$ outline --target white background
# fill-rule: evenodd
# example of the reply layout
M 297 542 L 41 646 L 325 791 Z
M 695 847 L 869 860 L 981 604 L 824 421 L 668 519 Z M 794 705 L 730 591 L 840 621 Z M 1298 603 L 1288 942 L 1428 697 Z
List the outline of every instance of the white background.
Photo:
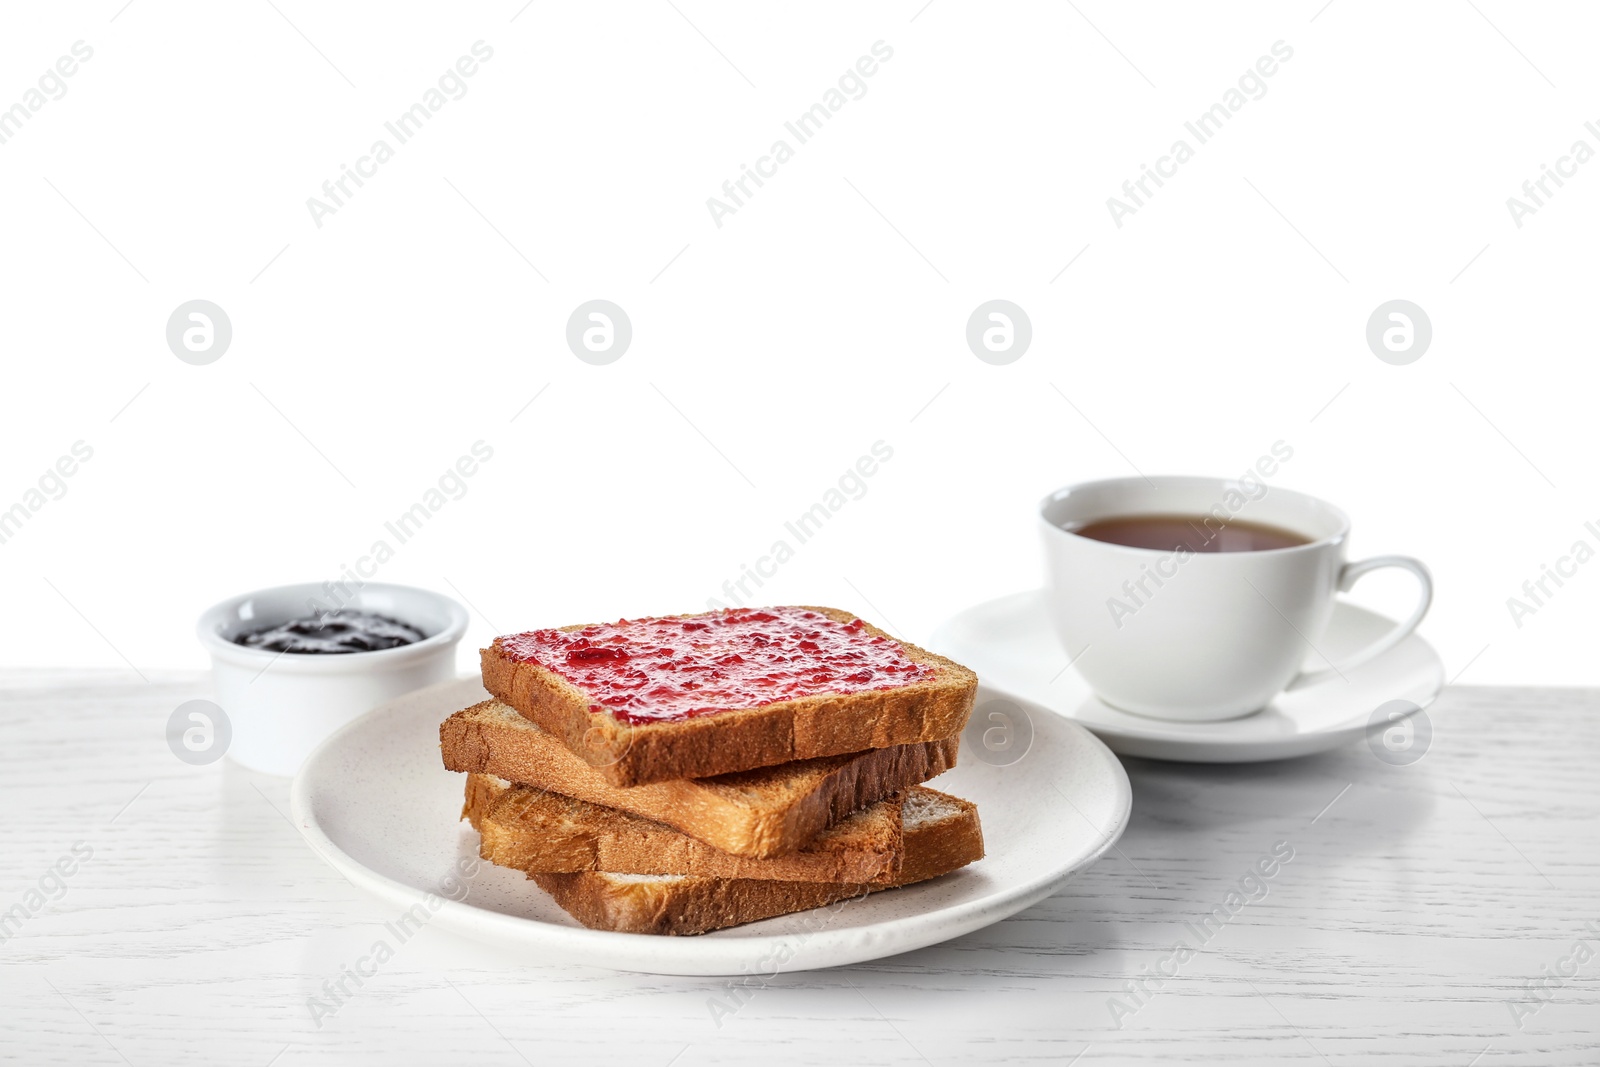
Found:
M 848 606 L 915 639 L 967 604 L 1040 583 L 1034 502 L 1059 484 L 1137 471 L 1238 474 L 1280 439 L 1295 451 L 1276 482 L 1328 497 L 1355 516 L 1354 555 L 1412 552 L 1432 565 L 1440 592 L 1424 631 L 1464 682 L 1596 683 L 1597 561 L 1517 629 L 1505 603 L 1600 518 L 1593 474 L 1596 161 L 1517 229 L 1505 202 L 1600 119 L 1592 9 L 1500 3 L 1140 5 L 829 4 L 782 9 L 705 3 L 321 6 L 114 1 L 8 10 L 0 37 L 0 108 L 12 105 L 79 39 L 95 54 L 0 150 L 4 379 L 0 508 L 11 506 L 79 439 L 95 454 L 1 551 L 0 665 L 201 666 L 192 619 L 211 602 L 254 587 L 337 577 L 479 439 L 495 456 L 378 575 L 456 593 L 475 608 L 463 657 L 499 631 L 701 608 L 880 439 L 894 458 L 761 592 L 762 600 Z M 1116 228 L 1105 204 L 1280 39 L 1294 55 L 1145 207 Z M 705 202 L 758 156 L 880 39 L 894 57 L 719 230 Z M 494 57 L 319 230 L 305 206 L 480 39 Z M 565 347 L 564 324 L 577 304 L 598 296 L 627 309 L 635 340 L 615 365 L 586 366 Z M 1011 366 L 984 365 L 965 347 L 965 321 L 978 303 L 998 296 L 1028 310 L 1033 347 Z M 1371 310 L 1394 297 L 1418 302 L 1433 319 L 1433 347 L 1409 367 L 1381 363 L 1363 340 Z M 233 323 L 232 347 L 209 367 L 182 364 L 165 345 L 167 316 L 195 297 L 221 304 Z M 1358 598 L 1397 611 L 1411 596 L 1404 576 L 1363 583 Z

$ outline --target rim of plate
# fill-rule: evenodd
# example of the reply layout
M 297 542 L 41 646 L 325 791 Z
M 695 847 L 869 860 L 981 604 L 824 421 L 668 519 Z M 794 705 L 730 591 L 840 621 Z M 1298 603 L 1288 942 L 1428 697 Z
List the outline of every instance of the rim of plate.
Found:
M 751 934 L 740 938 L 672 937 L 568 927 L 495 911 L 474 904 L 443 898 L 434 920 L 449 918 L 443 925 L 465 937 L 464 928 L 477 925 L 485 935 L 501 935 L 525 942 L 536 940 L 570 958 L 589 952 L 603 952 L 606 958 L 586 965 L 628 972 L 710 975 L 733 973 L 711 968 L 734 951 L 747 956 L 766 940 L 776 944 L 793 934 Z M 1033 707 L 1085 743 L 1110 773 L 1114 790 L 1115 831 L 1064 867 L 984 897 L 856 928 L 908 936 L 912 942 L 889 953 L 877 953 L 872 945 L 863 945 L 851 958 L 811 968 L 790 965 L 791 970 L 821 969 L 896 955 L 950 940 L 1016 913 L 1043 898 L 1073 874 L 1097 862 L 1117 843 L 1128 825 L 1132 806 L 1131 784 L 1119 759 L 1091 730 L 1031 700 L 989 690 Z M 367 712 L 330 735 L 305 761 L 291 784 L 290 809 L 297 828 L 315 853 L 355 886 L 405 907 L 424 899 L 426 892 L 373 870 L 344 851 L 315 820 L 311 799 L 312 782 L 320 765 L 333 756 L 345 740 L 383 717 L 405 713 L 401 705 L 417 700 L 421 694 L 461 684 L 473 678 L 466 674 L 452 681 L 417 690 Z M 661 949 L 663 969 L 624 966 L 614 957 L 653 942 Z M 669 969 L 674 966 L 696 968 L 690 971 Z

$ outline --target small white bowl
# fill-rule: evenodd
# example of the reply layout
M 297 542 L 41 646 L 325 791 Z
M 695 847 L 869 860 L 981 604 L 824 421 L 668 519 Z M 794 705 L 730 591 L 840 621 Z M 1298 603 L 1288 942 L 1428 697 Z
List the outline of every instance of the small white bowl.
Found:
M 203 612 L 197 624 L 198 639 L 210 654 L 218 699 L 232 729 L 227 755 L 250 769 L 291 777 L 308 754 L 339 728 L 373 708 L 413 690 L 455 677 L 455 651 L 468 623 L 468 612 L 453 599 L 424 589 L 384 583 L 367 583 L 351 595 L 334 598 L 324 585 L 307 583 L 260 590 L 228 599 Z M 238 645 L 232 638 L 335 607 L 387 615 L 417 628 L 426 636 L 420 642 L 383 650 L 334 654 L 279 653 Z

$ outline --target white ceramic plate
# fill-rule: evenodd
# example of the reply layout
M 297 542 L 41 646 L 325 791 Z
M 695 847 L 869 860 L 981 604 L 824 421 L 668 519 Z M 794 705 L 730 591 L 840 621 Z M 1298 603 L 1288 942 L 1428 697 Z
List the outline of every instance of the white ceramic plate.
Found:
M 1340 746 L 1365 737 L 1373 711 L 1392 701 L 1405 701 L 1425 709 L 1443 688 L 1446 673 L 1436 651 L 1415 633 L 1385 654 L 1365 664 L 1345 670 L 1346 678 L 1283 694 L 1265 709 L 1243 718 L 1223 722 L 1191 723 L 1158 720 L 1125 712 L 1099 701 L 1073 669 L 1048 617 L 1043 589 L 987 601 L 959 614 L 941 626 L 927 646 L 976 670 L 985 686 L 1009 696 L 1032 701 L 1085 726 L 1120 754 L 1190 762 L 1250 762 L 1302 756 Z M 1395 623 L 1381 615 L 1340 600 L 1317 647 L 1336 661 L 1374 640 Z M 1322 666 L 1319 658 L 1307 666 Z
M 477 858 L 478 835 L 459 818 L 465 776 L 442 769 L 437 726 L 448 714 L 486 697 L 476 677 L 418 691 L 375 710 L 332 736 L 307 760 L 292 785 L 292 817 L 315 852 L 354 884 L 379 898 L 392 921 L 433 893 L 430 923 L 497 946 L 520 949 L 537 962 L 576 962 L 630 971 L 688 975 L 722 975 L 770 971 L 777 956 L 789 956 L 782 970 L 808 970 L 870 960 L 942 942 L 1002 920 L 1048 896 L 1072 873 L 1090 864 L 1114 844 L 1126 826 L 1132 801 L 1129 782 L 1117 758 L 1089 732 L 1036 706 L 1027 712 L 1033 727 L 1031 744 L 1016 762 L 1004 767 L 969 757 L 966 743 L 959 766 L 929 784 L 977 803 L 988 855 L 978 863 L 937 880 L 879 893 L 845 904 L 692 937 L 653 936 L 585 930 L 520 873 L 484 864 L 454 900 L 440 891 L 458 862 Z

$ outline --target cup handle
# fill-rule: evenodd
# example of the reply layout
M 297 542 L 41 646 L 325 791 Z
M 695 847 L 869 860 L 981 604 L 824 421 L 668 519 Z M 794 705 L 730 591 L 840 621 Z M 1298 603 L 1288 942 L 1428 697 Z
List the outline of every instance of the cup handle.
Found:
M 1329 667 L 1300 674 L 1285 688 L 1295 690 L 1316 685 L 1342 675 L 1342 671 L 1369 661 L 1395 647 L 1416 629 L 1431 605 L 1433 587 L 1430 572 L 1422 562 L 1412 557 L 1389 555 L 1345 564 L 1341 569 L 1336 587 L 1336 592 L 1347 592 L 1363 574 L 1386 567 L 1397 567 L 1411 572 L 1418 580 L 1421 594 L 1418 603 L 1409 616 L 1376 641 Z

